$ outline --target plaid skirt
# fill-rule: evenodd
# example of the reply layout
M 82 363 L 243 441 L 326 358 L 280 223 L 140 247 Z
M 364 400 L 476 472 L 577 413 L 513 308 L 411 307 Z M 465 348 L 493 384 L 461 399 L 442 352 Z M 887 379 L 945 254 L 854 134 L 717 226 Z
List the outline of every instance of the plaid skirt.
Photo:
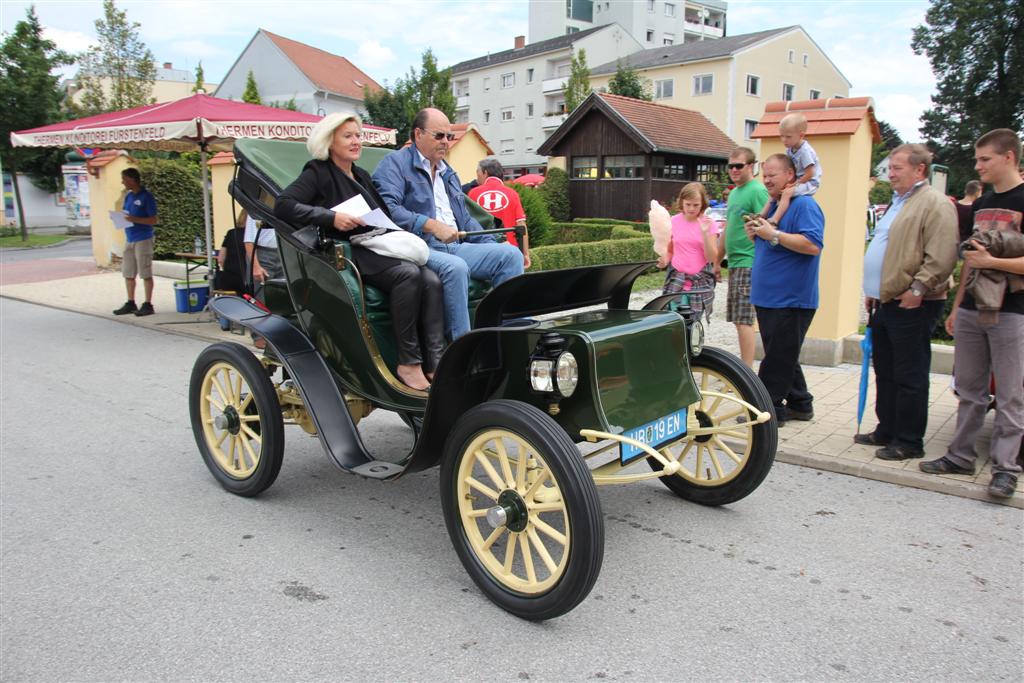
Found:
M 663 294 L 685 293 L 692 289 L 707 290 L 691 295 L 687 295 L 690 307 L 698 314 L 698 320 L 702 315 L 709 323 L 713 308 L 713 303 L 715 295 L 714 289 L 717 284 L 712 264 L 708 263 L 698 272 L 694 274 L 688 274 L 677 271 L 670 265 L 667 271 Z

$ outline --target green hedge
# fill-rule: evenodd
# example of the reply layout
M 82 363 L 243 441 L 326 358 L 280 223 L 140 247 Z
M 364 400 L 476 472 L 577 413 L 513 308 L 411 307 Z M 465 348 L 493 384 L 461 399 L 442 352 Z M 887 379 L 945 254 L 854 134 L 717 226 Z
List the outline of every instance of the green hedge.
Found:
M 568 174 L 562 169 L 549 167 L 545 174 L 545 181 L 537 188 L 546 201 L 551 218 L 556 221 L 568 221 L 570 216 L 570 205 L 568 193 Z
M 572 223 L 609 224 L 630 225 L 632 221 L 617 219 L 586 217 L 579 217 L 573 219 Z
M 649 240 L 631 239 L 616 239 L 585 243 L 554 245 L 531 249 L 532 270 L 547 270 L 594 265 L 654 260 L 653 244 Z
M 631 239 L 646 238 L 651 239 L 650 231 L 646 229 L 642 232 L 633 227 L 616 225 L 612 226 L 611 239 Z
M 195 239 L 198 235 L 205 243 L 205 229 L 203 215 L 203 201 L 202 188 L 194 166 L 185 161 L 153 158 L 139 160 L 137 165 L 142 177 L 142 185 L 151 192 L 156 200 L 159 222 L 155 227 L 154 254 L 156 258 L 166 258 L 177 252 L 193 252 Z
M 552 241 L 548 244 L 566 244 L 590 242 L 610 239 L 613 225 L 586 224 L 558 222 L 552 224 Z
M 552 234 L 551 219 L 545 198 L 539 190 L 515 183 L 508 186 L 516 191 L 520 198 L 526 216 L 529 242 L 532 251 L 533 247 L 552 243 L 551 238 Z

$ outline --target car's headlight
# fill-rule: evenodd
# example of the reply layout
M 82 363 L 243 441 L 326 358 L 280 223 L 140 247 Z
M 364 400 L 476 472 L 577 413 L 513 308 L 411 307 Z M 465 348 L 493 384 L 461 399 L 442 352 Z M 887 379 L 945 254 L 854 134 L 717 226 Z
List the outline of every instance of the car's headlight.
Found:
M 554 391 L 554 381 L 552 375 L 552 371 L 554 366 L 554 362 L 550 360 L 535 359 L 530 362 L 530 380 L 533 391 L 549 393 Z
M 555 380 L 558 391 L 562 396 L 567 398 L 572 395 L 578 383 L 579 375 L 578 365 L 574 356 L 568 352 L 563 352 L 558 358 L 556 362 L 555 373 Z
M 691 356 L 697 356 L 702 352 L 704 344 L 704 329 L 702 323 L 698 321 L 694 321 L 690 326 L 689 331 L 689 341 Z

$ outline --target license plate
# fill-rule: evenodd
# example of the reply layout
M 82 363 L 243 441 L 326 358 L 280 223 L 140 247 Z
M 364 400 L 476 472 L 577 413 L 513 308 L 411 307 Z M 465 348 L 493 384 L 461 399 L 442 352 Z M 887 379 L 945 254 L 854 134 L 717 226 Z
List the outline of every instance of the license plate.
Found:
M 667 442 L 686 433 L 687 410 L 684 408 L 675 412 L 646 424 L 624 432 L 622 435 L 645 444 L 655 449 Z M 631 444 L 625 443 L 620 443 L 620 462 L 624 464 L 644 454 L 643 450 Z

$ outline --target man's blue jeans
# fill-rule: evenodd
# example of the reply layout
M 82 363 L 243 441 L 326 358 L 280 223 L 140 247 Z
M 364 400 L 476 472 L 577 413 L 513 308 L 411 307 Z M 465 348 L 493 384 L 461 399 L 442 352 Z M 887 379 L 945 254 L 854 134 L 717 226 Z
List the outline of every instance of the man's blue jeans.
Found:
M 470 278 L 488 281 L 494 286 L 523 273 L 523 255 L 517 248 L 507 243 L 493 243 L 460 243 L 443 245 L 444 251 L 432 247 L 426 266 L 438 274 L 443 286 L 446 332 L 450 342 L 471 330 L 468 307 L 468 287 Z

